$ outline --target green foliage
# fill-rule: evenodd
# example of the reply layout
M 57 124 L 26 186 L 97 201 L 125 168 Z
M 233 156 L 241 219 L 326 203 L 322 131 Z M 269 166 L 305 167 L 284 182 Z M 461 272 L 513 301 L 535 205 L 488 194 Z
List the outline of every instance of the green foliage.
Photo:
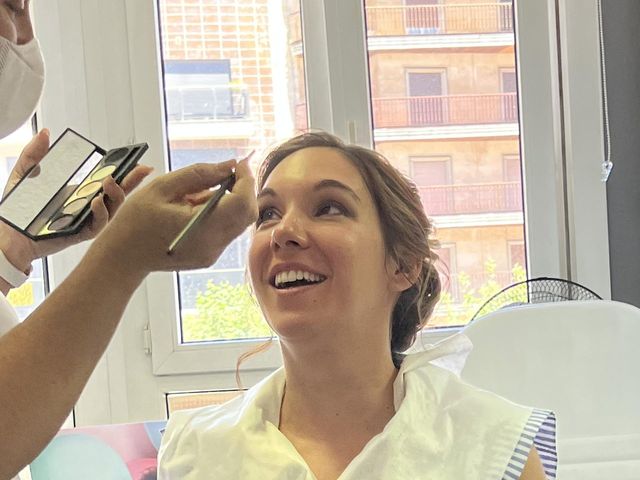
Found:
M 460 302 L 455 302 L 450 292 L 443 293 L 433 319 L 429 322 L 429 326 L 455 326 L 467 324 L 479 308 L 491 297 L 507 286 L 497 282 L 496 269 L 496 262 L 490 258 L 484 265 L 484 273 L 485 281 L 476 289 L 472 287 L 470 276 L 462 271 L 457 276 Z M 526 270 L 520 265 L 516 263 L 511 272 L 511 284 L 526 280 Z M 522 293 L 518 291 L 514 301 L 518 301 L 517 297 L 524 295 L 521 301 L 526 302 L 526 288 L 522 288 Z
M 183 315 L 183 333 L 185 341 L 199 341 L 221 339 L 248 338 L 259 338 L 270 337 L 272 333 L 253 297 L 245 285 L 232 285 L 227 282 L 215 283 L 209 280 L 206 290 L 198 294 L 196 304 L 197 313 Z M 443 292 L 434 317 L 429 325 L 446 326 L 465 325 L 481 305 L 505 286 L 497 282 L 496 271 L 496 262 L 491 259 L 484 264 L 485 280 L 477 289 L 473 288 L 470 276 L 463 272 L 457 274 L 460 302 L 455 302 L 449 292 Z M 526 270 L 517 263 L 511 271 L 511 282 L 516 283 L 526 279 Z M 526 288 L 522 288 L 522 293 L 517 292 L 514 301 L 518 301 L 518 296 L 523 295 L 521 301 L 526 302 Z
M 183 335 L 185 341 L 193 341 L 240 338 L 257 338 L 270 337 L 272 333 L 253 297 L 245 285 L 232 285 L 227 282 L 215 283 L 209 280 L 206 290 L 198 294 L 196 302 L 197 314 L 187 314 L 183 316 Z

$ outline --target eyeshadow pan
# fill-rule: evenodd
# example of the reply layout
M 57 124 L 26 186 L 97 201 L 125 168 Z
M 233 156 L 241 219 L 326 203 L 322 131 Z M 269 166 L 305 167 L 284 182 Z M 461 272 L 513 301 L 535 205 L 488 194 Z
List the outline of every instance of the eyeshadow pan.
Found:
M 91 176 L 92 181 L 93 180 L 101 180 L 112 174 L 116 169 L 117 167 L 114 165 L 108 165 L 103 167 Z
M 55 231 L 63 229 L 72 223 L 74 217 L 71 215 L 63 215 L 55 220 L 49 224 L 47 228 L 51 231 Z
M 79 189 L 76 193 L 77 196 L 81 197 L 88 196 L 95 193 L 100 189 L 102 185 L 100 181 L 93 181 L 93 182 L 85 184 L 84 186 Z
M 108 163 L 114 163 L 119 161 L 123 158 L 129 153 L 129 149 L 122 147 L 124 148 L 119 148 L 108 154 L 105 158 L 105 162 Z
M 83 198 L 79 198 L 67 204 L 62 210 L 63 214 L 73 215 L 77 213 L 83 209 L 89 202 L 88 198 L 84 197 Z

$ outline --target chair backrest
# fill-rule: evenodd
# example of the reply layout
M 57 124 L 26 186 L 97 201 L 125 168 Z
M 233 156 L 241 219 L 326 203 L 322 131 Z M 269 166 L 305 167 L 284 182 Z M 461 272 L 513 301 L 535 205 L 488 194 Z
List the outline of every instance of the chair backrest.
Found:
M 472 322 L 464 331 L 475 345 L 462 372 L 462 379 L 521 404 L 550 409 L 556 412 L 558 427 L 559 479 L 580 478 L 640 478 L 640 364 L 640 309 L 618 302 L 597 300 L 528 305 L 496 311 Z M 633 476 L 624 476 L 633 470 Z M 617 473 L 612 475 L 612 467 Z
M 31 480 L 150 480 L 156 478 L 157 468 L 157 453 L 166 421 L 150 422 L 75 428 L 61 430 L 42 453 L 30 465 Z

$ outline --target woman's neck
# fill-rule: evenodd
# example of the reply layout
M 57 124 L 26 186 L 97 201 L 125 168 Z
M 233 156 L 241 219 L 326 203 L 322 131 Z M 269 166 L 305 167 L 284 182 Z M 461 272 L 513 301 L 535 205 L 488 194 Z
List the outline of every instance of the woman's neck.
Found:
M 347 432 L 358 437 L 371 438 L 382 430 L 394 414 L 393 383 L 398 372 L 392 362 L 388 347 L 377 348 L 371 344 L 359 350 L 343 348 L 330 351 L 319 349 L 315 352 L 309 345 L 299 351 L 283 344 L 286 378 L 286 385 L 281 408 L 280 427 L 292 434 L 303 434 L 313 438 L 330 440 Z

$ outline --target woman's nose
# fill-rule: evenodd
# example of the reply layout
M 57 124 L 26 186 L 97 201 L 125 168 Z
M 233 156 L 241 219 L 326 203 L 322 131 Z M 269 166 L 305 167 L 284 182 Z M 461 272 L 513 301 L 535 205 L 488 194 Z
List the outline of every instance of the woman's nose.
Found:
M 308 242 L 306 232 L 302 221 L 297 216 L 287 215 L 272 229 L 271 246 L 274 249 L 295 247 L 300 248 L 306 248 Z

